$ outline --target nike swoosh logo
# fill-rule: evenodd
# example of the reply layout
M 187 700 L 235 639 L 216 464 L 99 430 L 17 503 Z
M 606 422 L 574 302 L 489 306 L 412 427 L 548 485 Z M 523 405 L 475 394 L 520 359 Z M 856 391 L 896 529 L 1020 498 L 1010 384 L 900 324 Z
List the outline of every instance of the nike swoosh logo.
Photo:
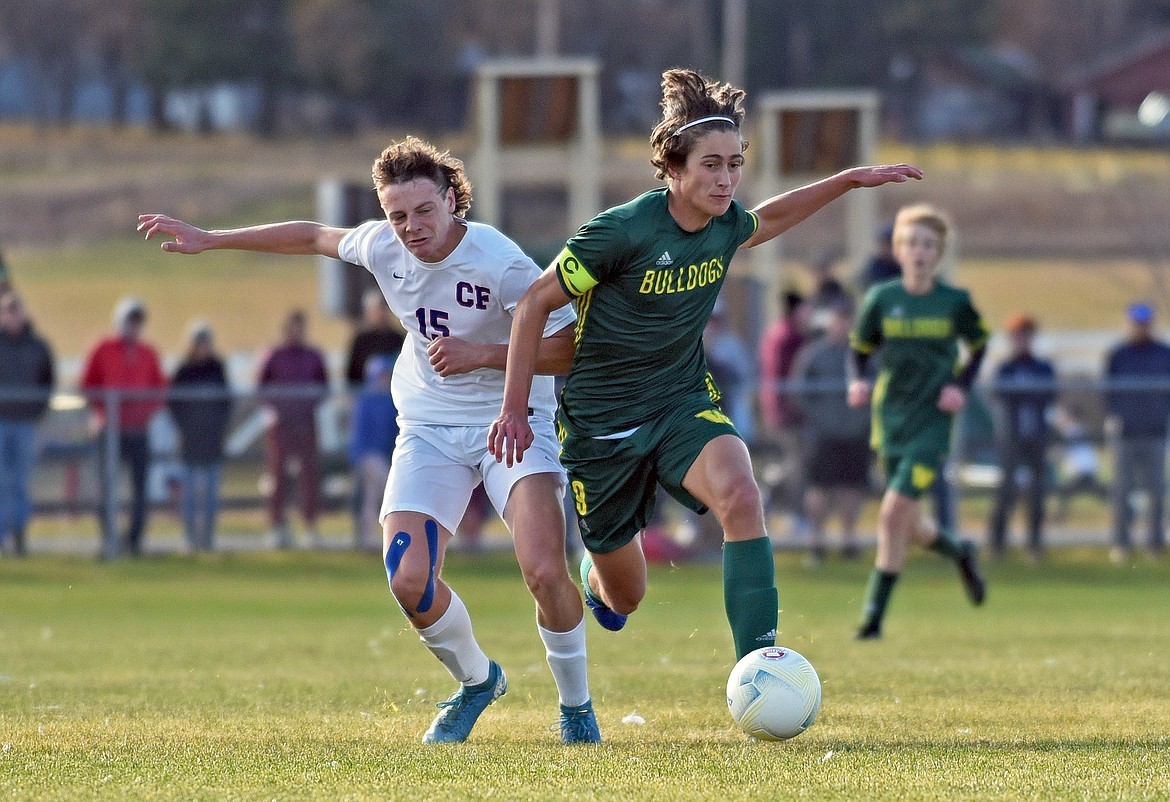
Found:
M 392 273 L 392 278 L 401 280 L 405 279 L 405 275 L 400 275 L 396 273 Z

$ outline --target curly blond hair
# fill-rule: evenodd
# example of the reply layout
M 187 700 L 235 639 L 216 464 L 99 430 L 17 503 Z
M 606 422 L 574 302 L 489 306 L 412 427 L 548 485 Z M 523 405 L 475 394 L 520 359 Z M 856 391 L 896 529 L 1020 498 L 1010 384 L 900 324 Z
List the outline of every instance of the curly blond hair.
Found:
M 419 178 L 432 180 L 443 192 L 449 187 L 455 192 L 455 215 L 465 217 L 472 202 L 471 184 L 467 177 L 461 160 L 425 141 L 413 136 L 408 137 L 387 147 L 373 163 L 372 175 L 375 190 L 379 192 L 388 185 L 406 183 Z

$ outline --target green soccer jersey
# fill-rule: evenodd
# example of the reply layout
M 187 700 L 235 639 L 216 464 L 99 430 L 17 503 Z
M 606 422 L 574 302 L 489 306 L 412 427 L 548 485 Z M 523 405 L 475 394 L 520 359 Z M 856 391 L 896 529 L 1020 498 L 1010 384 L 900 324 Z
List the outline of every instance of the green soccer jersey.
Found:
M 923 296 L 909 293 L 899 279 L 877 285 L 865 296 L 851 339 L 853 348 L 867 354 L 881 348 L 881 368 L 872 394 L 873 417 L 872 441 L 874 448 L 887 455 L 943 455 L 949 450 L 952 416 L 938 409 L 937 404 L 942 388 L 955 380 L 958 363 L 958 340 L 962 339 L 972 347 L 983 346 L 989 333 L 966 291 L 939 282 Z
M 681 229 L 668 211 L 665 187 L 599 214 L 570 239 L 556 261 L 557 275 L 565 291 L 575 299 L 577 313 L 575 357 L 561 397 L 560 418 L 575 434 L 593 437 L 625 432 L 677 406 L 685 398 L 697 392 L 718 393 L 706 370 L 702 336 L 735 249 L 751 237 L 759 224 L 756 216 L 734 200 L 728 211 L 695 233 Z

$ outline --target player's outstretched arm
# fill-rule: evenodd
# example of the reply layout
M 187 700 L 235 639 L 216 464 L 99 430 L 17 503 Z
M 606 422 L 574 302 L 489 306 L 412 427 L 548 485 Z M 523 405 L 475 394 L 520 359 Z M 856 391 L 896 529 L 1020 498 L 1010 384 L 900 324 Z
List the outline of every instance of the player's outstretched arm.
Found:
M 544 328 L 551 312 L 565 305 L 569 300 L 559 282 L 555 265 L 546 269 L 521 298 L 514 311 L 506 362 L 504 398 L 501 412 L 491 426 L 488 436 L 488 449 L 498 462 L 505 461 L 509 465 L 522 461 L 523 453 L 533 442 L 533 435 L 528 420 L 528 406 L 533 376 L 537 368 Z
M 768 241 L 804 220 L 825 206 L 853 189 L 877 187 L 889 183 L 901 183 L 911 179 L 922 179 L 922 170 L 907 164 L 857 167 L 849 169 L 830 177 L 765 200 L 753 210 L 759 218 L 759 228 L 741 247 L 752 247 Z
M 166 215 L 152 213 L 140 215 L 137 230 L 145 233 L 146 241 L 158 236 L 170 237 L 160 245 L 164 251 L 177 253 L 194 254 L 213 249 L 226 249 L 285 254 L 318 255 L 338 258 L 338 245 L 349 229 L 331 227 L 309 221 L 294 221 L 223 230 L 205 230 Z

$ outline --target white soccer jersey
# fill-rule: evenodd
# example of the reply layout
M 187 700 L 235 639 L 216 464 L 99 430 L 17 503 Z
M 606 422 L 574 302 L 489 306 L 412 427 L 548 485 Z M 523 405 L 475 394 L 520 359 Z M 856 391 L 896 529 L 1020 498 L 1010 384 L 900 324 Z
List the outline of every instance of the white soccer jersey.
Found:
M 441 377 L 429 363 L 426 347 L 435 336 L 448 335 L 479 343 L 507 344 L 510 334 L 513 312 L 521 296 L 541 273 L 540 268 L 509 238 L 488 225 L 458 220 L 468 231 L 449 257 L 437 263 L 420 262 L 401 242 L 387 220 L 373 220 L 356 227 L 341 240 L 338 248 L 341 259 L 367 268 L 376 279 L 389 306 L 407 332 L 407 339 L 393 372 L 392 393 L 402 423 L 488 426 L 498 414 L 503 399 L 504 371 L 484 367 L 465 374 Z M 530 406 L 534 414 L 551 419 L 555 412 L 554 377 L 538 375 L 533 378 Z M 546 337 L 572 324 L 576 318 L 570 304 L 551 313 L 544 332 Z

